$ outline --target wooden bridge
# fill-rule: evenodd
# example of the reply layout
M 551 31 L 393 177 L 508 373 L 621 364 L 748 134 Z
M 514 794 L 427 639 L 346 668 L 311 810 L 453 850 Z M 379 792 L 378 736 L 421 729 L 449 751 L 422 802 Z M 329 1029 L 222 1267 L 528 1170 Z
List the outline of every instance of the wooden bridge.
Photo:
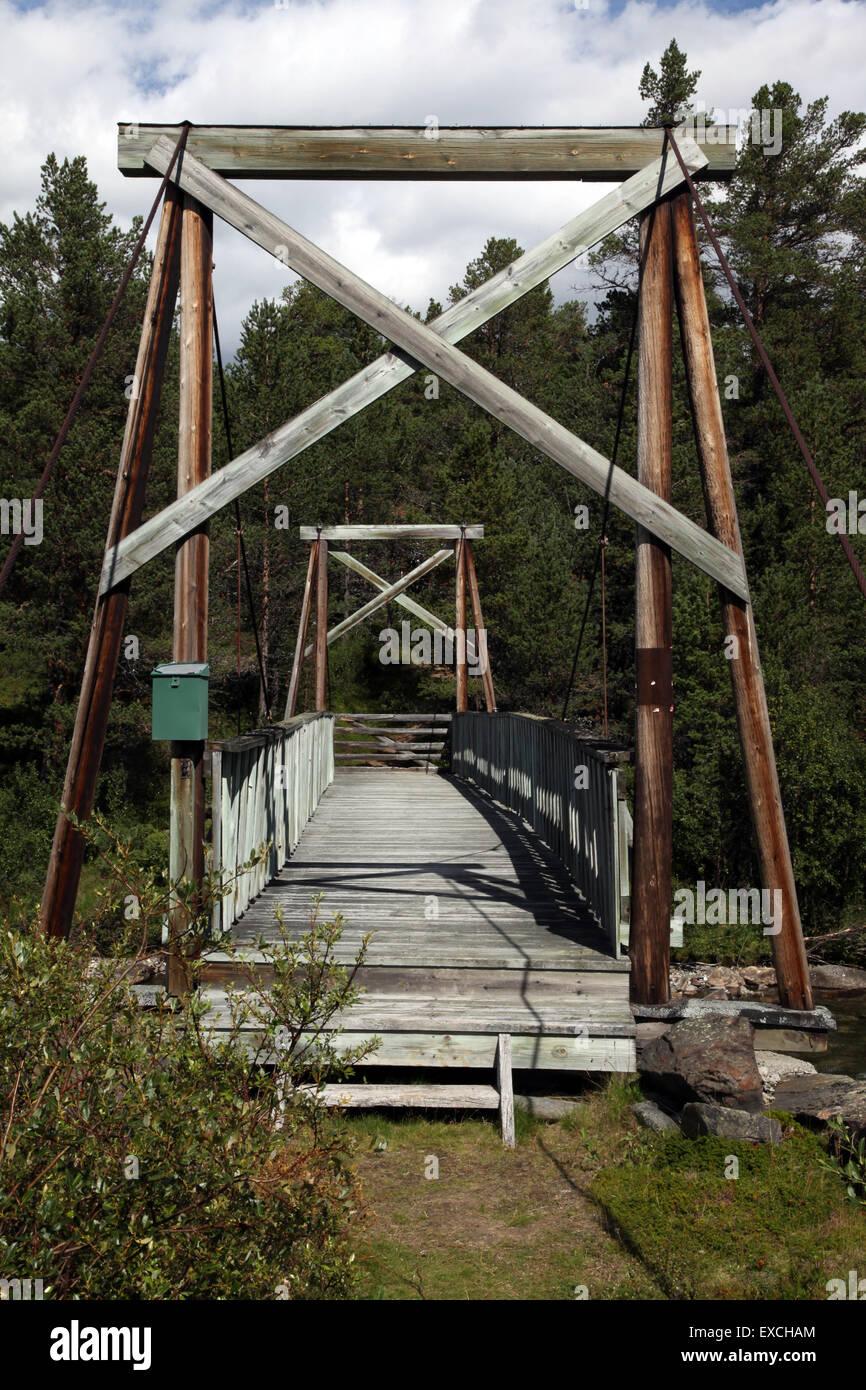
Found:
M 344 551 L 331 554 L 378 590 L 359 612 L 328 630 L 327 546 L 359 528 L 320 525 L 306 529 L 311 551 L 284 723 L 211 746 L 212 863 L 237 880 L 215 914 L 214 931 L 244 943 L 280 903 L 293 933 L 302 931 L 315 893 L 346 916 L 348 955 L 366 926 L 375 928 L 363 1000 L 349 1028 L 384 1034 L 380 1062 L 465 1066 L 496 1053 L 500 1084 L 494 1102 L 504 1105 L 512 1044 L 522 1066 L 628 1068 L 634 1063 L 635 1010 L 670 1009 L 673 729 L 671 551 L 717 582 L 762 887 L 781 896 L 780 930 L 771 937 L 781 1005 L 792 1026 L 815 1027 L 804 942 L 715 371 L 693 205 L 703 208 L 693 179 L 725 179 L 735 166 L 734 134 L 717 131 L 707 149 L 673 129 L 444 129 L 434 141 L 400 128 L 316 130 L 293 127 L 190 127 L 120 127 L 118 164 L 127 175 L 163 178 L 159 233 L 76 720 L 41 909 L 43 929 L 58 938 L 70 932 L 84 853 L 80 823 L 93 807 L 133 575 L 163 550 L 176 547 L 173 661 L 207 670 L 209 518 L 420 369 L 440 377 L 594 492 L 608 503 L 635 521 L 635 760 L 633 865 L 615 750 L 553 722 L 497 712 L 489 672 L 484 670 L 485 715 L 467 712 L 467 590 L 477 632 L 484 633 L 470 542 L 482 527 L 364 527 L 364 535 L 400 529 L 456 541 L 392 583 Z M 411 316 L 230 182 L 226 173 L 249 178 L 605 178 L 621 184 L 427 324 Z M 457 343 L 635 217 L 639 219 L 637 478 L 461 352 Z M 212 474 L 213 214 L 369 324 L 392 346 L 381 356 Z M 327 644 L 393 598 L 439 634 L 459 638 L 448 776 L 409 766 L 433 751 L 426 728 L 413 749 L 389 733 L 360 718 L 387 768 L 334 771 L 334 716 L 327 712 Z M 171 881 L 204 880 L 207 722 L 195 731 L 171 734 Z M 180 301 L 180 414 L 177 500 L 145 519 L 145 490 L 177 297 Z M 672 506 L 672 327 L 675 300 L 708 520 L 707 530 Z M 453 553 L 458 564 L 454 629 L 406 596 L 405 589 Z M 295 718 L 299 671 L 315 606 L 316 714 Z M 170 987 L 175 988 L 189 912 L 178 895 L 170 913 Z M 216 1007 L 233 965 L 217 947 L 205 964 Z M 630 931 L 628 972 L 619 956 L 627 917 Z M 261 864 L 238 871 L 262 844 L 270 847 Z
M 321 894 L 324 915 L 341 914 L 346 922 L 337 960 L 352 963 L 366 933 L 372 938 L 359 979 L 366 992 L 342 1021 L 347 1045 L 376 1034 L 383 1037 L 372 1066 L 490 1067 L 501 1035 L 509 1035 L 514 1067 L 628 1071 L 635 1063 L 635 1025 L 628 1001 L 627 962 L 619 957 L 620 921 L 628 903 L 627 854 L 621 854 L 616 829 L 626 825 L 616 774 L 627 753 L 580 739 L 563 726 L 522 716 L 465 713 L 455 716 L 450 775 L 392 767 L 334 768 L 330 748 L 334 719 L 326 714 L 295 720 L 288 742 L 298 744 L 320 798 L 306 827 L 289 824 L 294 802 L 260 774 L 286 742 L 286 731 L 264 731 L 255 750 L 248 739 L 233 741 L 214 752 L 214 822 L 223 871 L 235 886 L 217 913 L 217 932 L 231 934 L 233 947 L 276 936 L 275 911 L 295 939 L 309 929 L 312 901 Z M 220 989 L 243 978 L 234 954 L 210 951 L 202 974 L 220 1019 L 227 1019 Z M 256 874 L 241 871 L 267 825 L 292 855 L 278 867 L 284 847 Z M 575 792 L 573 770 L 577 764 L 590 768 L 588 787 Z M 545 789 L 536 800 L 527 777 L 532 766 Z M 246 962 L 261 962 L 260 954 L 250 946 L 240 952 Z

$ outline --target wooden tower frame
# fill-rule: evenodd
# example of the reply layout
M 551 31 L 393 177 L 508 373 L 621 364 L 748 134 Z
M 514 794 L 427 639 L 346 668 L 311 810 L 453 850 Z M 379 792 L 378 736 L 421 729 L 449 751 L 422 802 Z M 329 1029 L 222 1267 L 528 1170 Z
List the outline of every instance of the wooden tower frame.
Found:
M 672 661 L 670 553 L 673 548 L 718 583 L 726 632 L 738 640 L 730 666 L 763 887 L 782 891 L 782 924 L 772 939 L 781 1003 L 795 1009 L 812 1007 L 803 939 L 723 427 L 690 194 L 660 128 L 373 128 L 191 127 L 167 190 L 122 454 L 63 797 L 64 811 L 84 820 L 92 810 L 132 573 L 165 548 L 176 547 L 175 660 L 205 660 L 209 517 L 421 367 L 441 377 L 636 521 L 636 779 L 631 991 L 634 1002 L 657 1003 L 668 999 L 672 799 Z M 226 178 L 621 180 L 617 188 L 428 324 L 420 323 L 231 183 Z M 639 300 L 638 476 L 636 480 L 459 350 L 457 342 L 636 215 L 640 218 L 643 255 Z M 381 333 L 394 348 L 212 475 L 210 471 L 211 348 L 211 218 L 214 213 Z M 699 527 L 670 504 L 671 422 L 671 318 L 674 298 L 678 307 L 710 530 Z M 149 520 L 141 522 L 155 420 L 178 283 L 181 303 L 181 388 L 178 499 Z M 174 802 L 173 869 L 199 882 L 203 821 L 203 745 L 172 747 Z M 41 908 L 43 927 L 54 936 L 70 928 L 84 848 L 73 818 L 60 814 Z M 118 167 L 129 176 L 156 177 L 167 173 L 183 127 L 121 123 L 118 138 Z M 709 130 L 703 147 L 681 133 L 678 147 L 691 176 L 724 179 L 735 169 L 735 130 Z M 317 585 L 320 610 L 327 579 L 323 555 Z M 458 565 L 458 605 L 465 600 L 465 568 Z M 324 660 L 317 678 L 317 705 L 323 701 Z
M 316 650 L 315 710 L 327 709 L 327 649 L 333 641 L 373 615 L 393 599 L 454 645 L 458 711 L 468 709 L 468 665 L 477 665 L 477 651 L 468 641 L 466 625 L 466 590 L 468 585 L 471 599 L 475 633 L 485 632 L 478 583 L 471 547 L 472 540 L 483 538 L 484 528 L 480 525 L 339 525 L 328 527 L 300 527 L 300 539 L 310 543 L 311 550 L 284 718 L 288 720 L 295 715 L 303 661 Z M 329 550 L 329 541 L 391 541 L 399 539 L 452 541 L 454 546 L 440 549 L 392 584 L 346 552 Z M 327 625 L 328 584 L 327 565 L 330 557 L 367 580 L 378 592 L 378 596 L 328 630 Z M 410 586 L 454 555 L 456 569 L 455 624 L 452 628 L 420 604 L 404 595 Z M 496 712 L 494 691 L 485 644 L 482 678 L 487 713 Z M 316 644 L 306 641 L 316 586 Z

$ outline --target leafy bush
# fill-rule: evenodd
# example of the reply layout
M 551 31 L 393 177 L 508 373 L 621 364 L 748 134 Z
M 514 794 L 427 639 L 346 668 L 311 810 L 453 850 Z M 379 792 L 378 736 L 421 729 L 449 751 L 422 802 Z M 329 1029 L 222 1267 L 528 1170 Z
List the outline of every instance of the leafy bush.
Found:
M 341 1059 L 320 1032 L 357 997 L 353 973 L 334 964 L 341 921 L 321 922 L 317 904 L 304 940 L 270 945 L 273 985 L 266 994 L 255 983 L 230 997 L 228 1026 L 216 1041 L 205 1000 L 196 994 L 144 1010 L 129 983 L 137 959 L 95 959 L 91 940 L 51 942 L 32 929 L 5 924 L 0 943 L 0 1277 L 42 1279 L 46 1297 L 82 1299 L 184 1299 L 343 1298 L 354 1286 L 347 1232 L 357 1204 L 345 1135 L 302 1081 L 343 1073 L 370 1048 L 358 1048 Z M 149 899 L 134 926 L 145 943 L 157 900 Z M 252 1055 L 242 1044 L 242 1028 L 252 1015 L 257 1040 Z

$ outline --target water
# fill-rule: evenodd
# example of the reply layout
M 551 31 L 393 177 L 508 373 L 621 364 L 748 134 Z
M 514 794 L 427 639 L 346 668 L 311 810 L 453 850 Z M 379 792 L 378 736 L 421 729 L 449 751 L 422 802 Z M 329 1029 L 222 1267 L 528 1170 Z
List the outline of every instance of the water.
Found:
M 841 1074 L 856 1077 L 861 1073 L 866 1074 L 866 995 L 840 999 L 816 994 L 815 1002 L 826 1005 L 837 1021 L 837 1031 L 830 1033 L 827 1053 L 804 1053 L 819 1072 Z

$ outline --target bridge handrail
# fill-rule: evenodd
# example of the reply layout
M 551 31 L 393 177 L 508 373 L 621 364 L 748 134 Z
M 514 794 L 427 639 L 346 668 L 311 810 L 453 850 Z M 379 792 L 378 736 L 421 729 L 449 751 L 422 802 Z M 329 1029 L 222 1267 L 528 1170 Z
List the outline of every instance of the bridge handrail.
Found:
M 214 937 L 223 936 L 245 912 L 250 902 L 285 864 L 334 775 L 333 737 L 334 715 L 329 712 L 311 712 L 251 733 L 211 743 L 212 809 L 212 867 L 223 882 L 234 879 L 231 890 L 214 905 L 212 923 Z M 262 861 L 249 870 L 241 867 L 269 842 L 270 848 Z
M 630 892 L 628 852 L 630 817 L 618 783 L 619 767 L 631 758 L 628 750 L 577 731 L 560 721 L 516 713 L 458 712 L 452 720 L 452 772 L 480 787 L 527 822 L 563 863 L 608 938 L 615 957 L 620 956 L 620 941 Z

